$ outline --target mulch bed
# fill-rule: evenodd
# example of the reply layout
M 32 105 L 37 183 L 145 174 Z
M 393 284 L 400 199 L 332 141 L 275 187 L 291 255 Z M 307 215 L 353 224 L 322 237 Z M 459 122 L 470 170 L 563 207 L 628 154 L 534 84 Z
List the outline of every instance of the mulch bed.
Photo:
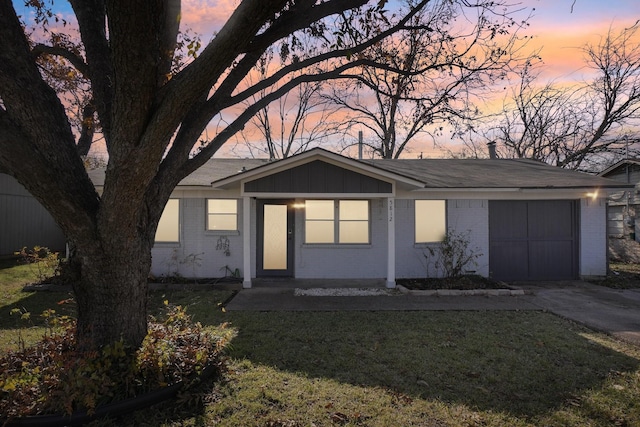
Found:
M 505 283 L 497 281 L 477 275 L 466 275 L 456 278 L 426 278 L 396 279 L 397 284 L 401 285 L 410 290 L 436 290 L 440 289 L 461 290 L 484 289 L 510 289 Z

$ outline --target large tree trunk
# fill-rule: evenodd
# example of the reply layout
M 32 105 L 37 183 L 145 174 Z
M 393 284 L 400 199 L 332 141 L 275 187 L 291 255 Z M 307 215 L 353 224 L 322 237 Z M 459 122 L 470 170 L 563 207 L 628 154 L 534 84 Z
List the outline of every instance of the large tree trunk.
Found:
M 138 348 L 147 333 L 147 280 L 151 264 L 151 245 L 147 236 L 123 236 L 116 230 L 110 232 L 103 230 L 101 242 L 94 242 L 89 248 L 79 246 L 75 262 L 80 266 L 80 277 L 73 286 L 78 308 L 77 319 L 77 335 L 79 347 L 83 349 L 98 349 L 106 343 L 113 343 L 122 339 L 127 346 Z

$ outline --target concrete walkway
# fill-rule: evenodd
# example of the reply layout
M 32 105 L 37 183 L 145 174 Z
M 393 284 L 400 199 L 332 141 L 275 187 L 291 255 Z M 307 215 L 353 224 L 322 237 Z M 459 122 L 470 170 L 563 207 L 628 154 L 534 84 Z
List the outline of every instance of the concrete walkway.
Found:
M 525 295 L 505 296 L 475 295 L 471 296 L 428 296 L 404 294 L 398 291 L 380 296 L 295 296 L 293 286 L 260 286 L 249 289 L 242 289 L 226 306 L 226 310 L 231 311 L 245 310 L 250 311 L 373 311 L 471 310 L 480 311 L 503 310 L 544 310 L 586 326 L 640 346 L 640 290 L 616 290 L 580 281 L 570 282 L 529 283 L 517 285 L 525 291 Z

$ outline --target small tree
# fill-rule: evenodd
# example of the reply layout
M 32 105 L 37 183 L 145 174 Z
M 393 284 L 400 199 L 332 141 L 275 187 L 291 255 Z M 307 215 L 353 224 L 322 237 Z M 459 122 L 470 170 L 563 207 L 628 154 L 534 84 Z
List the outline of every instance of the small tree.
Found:
M 429 266 L 433 264 L 436 272 L 446 278 L 458 278 L 467 273 L 472 266 L 477 266 L 477 260 L 482 254 L 478 252 L 478 248 L 474 249 L 470 248 L 470 231 L 464 232 L 456 232 L 452 230 L 448 230 L 443 239 L 436 248 L 429 246 L 424 254 L 427 264 L 427 270 L 429 270 Z

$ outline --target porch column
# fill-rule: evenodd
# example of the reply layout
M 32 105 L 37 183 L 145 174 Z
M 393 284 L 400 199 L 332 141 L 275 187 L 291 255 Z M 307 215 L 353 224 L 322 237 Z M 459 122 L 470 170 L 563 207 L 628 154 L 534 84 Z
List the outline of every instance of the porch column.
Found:
M 386 288 L 396 288 L 395 256 L 395 198 L 387 198 L 388 229 L 388 237 L 387 260 L 387 277 Z
M 243 228 L 242 226 L 243 240 L 243 288 L 251 288 L 252 285 L 251 280 L 251 201 L 250 197 L 244 196 L 243 199 Z

